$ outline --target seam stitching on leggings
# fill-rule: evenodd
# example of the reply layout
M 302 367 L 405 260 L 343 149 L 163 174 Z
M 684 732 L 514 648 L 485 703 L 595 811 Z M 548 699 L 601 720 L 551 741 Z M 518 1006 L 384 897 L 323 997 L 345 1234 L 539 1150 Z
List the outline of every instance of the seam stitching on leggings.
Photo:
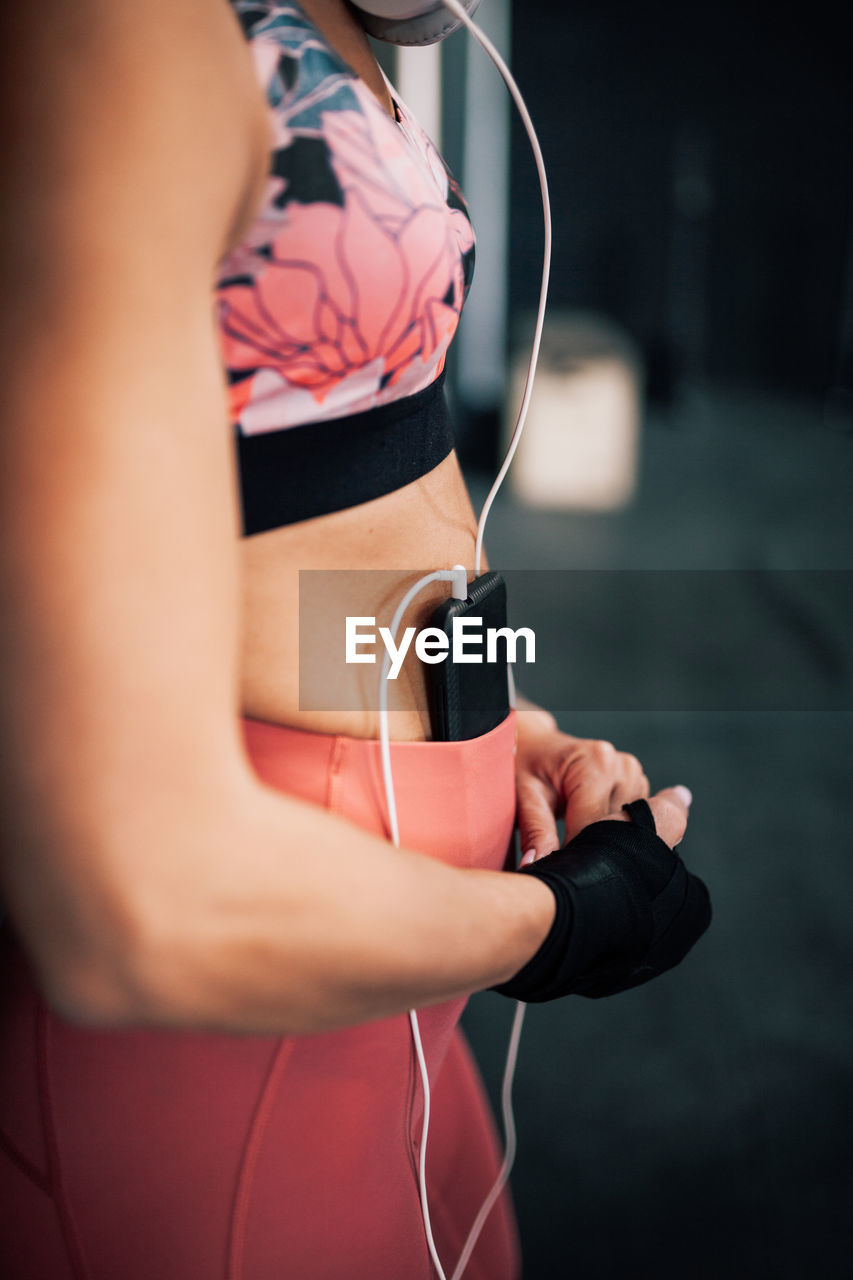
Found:
M 337 811 L 338 803 L 338 795 L 342 779 L 344 758 L 346 747 L 343 737 L 337 736 L 334 740 L 328 770 L 328 779 L 326 799 L 326 808 L 330 811 Z
M 416 1187 L 419 1182 L 419 1154 L 418 1137 L 415 1132 L 415 1108 L 418 1097 L 418 1087 L 420 1080 L 416 1056 L 411 1041 L 411 1028 L 406 1015 L 399 1015 L 405 1031 L 409 1053 L 409 1071 L 406 1102 L 403 1119 L 404 1137 L 408 1161 Z
M 274 1101 L 275 1092 L 293 1047 L 293 1042 L 288 1038 L 283 1038 L 279 1043 L 273 1057 L 266 1079 L 261 1088 L 254 1114 L 250 1122 L 245 1148 L 237 1177 L 237 1183 L 229 1237 L 227 1280 L 242 1280 L 247 1222 L 255 1170 Z
M 48 1165 L 48 1176 L 51 1194 L 56 1207 L 63 1239 L 74 1280 L 87 1280 L 88 1273 L 84 1260 L 80 1236 L 66 1197 L 62 1177 L 58 1139 L 55 1128 L 53 1102 L 50 1080 L 49 1061 L 50 1040 L 48 1014 L 44 1005 L 39 1003 L 37 1019 L 37 1052 L 39 1095 Z
M 51 1190 L 48 1178 L 39 1170 L 35 1164 L 26 1157 L 4 1131 L 0 1128 L 0 1147 L 25 1176 L 40 1190 L 50 1196 Z

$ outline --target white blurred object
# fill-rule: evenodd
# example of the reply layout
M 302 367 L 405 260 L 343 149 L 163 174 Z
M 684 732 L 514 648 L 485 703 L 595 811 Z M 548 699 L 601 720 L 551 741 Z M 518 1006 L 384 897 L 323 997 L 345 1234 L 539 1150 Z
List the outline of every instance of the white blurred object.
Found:
M 396 86 L 403 102 L 430 138 L 440 147 L 442 126 L 442 105 L 441 82 L 442 51 L 440 44 L 421 48 L 402 47 L 397 50 L 396 73 Z
M 641 365 L 637 351 L 628 336 L 613 323 L 591 314 L 556 312 L 546 318 L 539 366 L 525 429 L 509 476 L 515 496 L 531 506 L 556 509 L 615 510 L 629 503 L 636 491 L 642 393 Z M 507 435 L 514 422 L 513 408 L 520 400 L 527 369 L 526 345 L 523 338 L 517 342 L 504 427 Z
M 509 245 L 511 100 L 500 79 L 473 40 L 466 48 L 465 94 L 462 124 L 464 131 L 464 163 L 461 186 L 468 202 L 477 238 L 475 277 L 455 342 L 457 350 L 457 387 L 464 404 L 475 411 L 494 411 L 506 393 L 506 370 Z M 511 0 L 489 0 L 478 9 L 478 23 L 507 61 L 511 61 Z

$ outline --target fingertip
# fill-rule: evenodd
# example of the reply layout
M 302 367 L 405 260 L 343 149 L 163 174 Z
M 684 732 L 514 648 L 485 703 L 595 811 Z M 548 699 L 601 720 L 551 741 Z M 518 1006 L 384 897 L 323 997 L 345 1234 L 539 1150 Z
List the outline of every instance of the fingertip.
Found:
M 692 793 L 689 788 L 682 784 L 678 784 L 671 789 L 688 809 L 691 806 L 693 799 Z

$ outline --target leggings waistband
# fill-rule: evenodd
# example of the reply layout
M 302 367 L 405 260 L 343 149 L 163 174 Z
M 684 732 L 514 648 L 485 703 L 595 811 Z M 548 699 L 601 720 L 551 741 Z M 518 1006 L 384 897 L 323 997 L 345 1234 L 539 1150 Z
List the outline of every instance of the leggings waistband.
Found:
M 514 821 L 514 782 L 515 714 L 513 710 L 499 726 L 478 738 L 455 742 L 392 741 L 390 753 L 402 844 L 459 866 L 502 867 Z M 346 817 L 364 829 L 387 838 L 389 834 L 379 740 L 316 733 L 244 717 L 242 724 L 244 741 L 254 771 L 269 787 L 298 796 Z

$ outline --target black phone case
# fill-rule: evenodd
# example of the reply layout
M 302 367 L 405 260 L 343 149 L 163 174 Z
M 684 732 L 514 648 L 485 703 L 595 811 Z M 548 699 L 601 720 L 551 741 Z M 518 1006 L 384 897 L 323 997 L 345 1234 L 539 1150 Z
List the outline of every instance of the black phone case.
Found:
M 506 627 L 506 586 L 499 573 L 491 571 L 470 582 L 468 598 L 464 601 L 449 599 L 435 610 L 428 624 L 444 631 L 452 641 L 453 618 L 458 617 L 483 617 L 483 662 L 478 664 L 455 664 L 450 653 L 442 663 L 426 666 L 433 740 L 441 741 L 459 741 L 478 737 L 497 727 L 509 713 L 507 662 L 486 663 L 485 658 L 485 637 L 487 628 Z

